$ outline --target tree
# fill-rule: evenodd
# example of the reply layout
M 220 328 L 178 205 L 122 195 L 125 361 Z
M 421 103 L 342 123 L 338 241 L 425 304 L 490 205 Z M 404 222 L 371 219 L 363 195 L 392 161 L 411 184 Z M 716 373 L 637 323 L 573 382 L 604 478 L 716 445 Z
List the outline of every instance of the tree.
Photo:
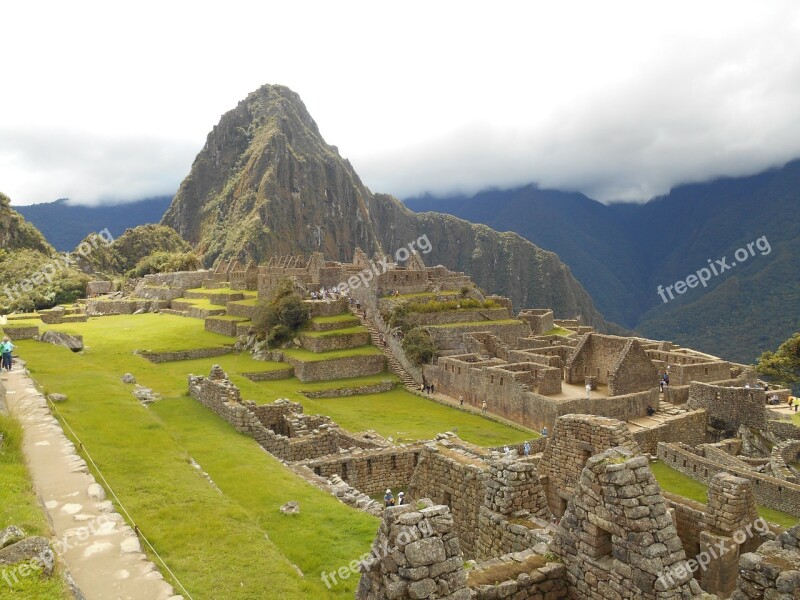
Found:
M 800 332 L 796 332 L 778 347 L 777 352 L 765 351 L 757 361 L 756 371 L 769 380 L 784 386 L 789 387 L 800 382 Z
M 414 329 L 404 336 L 402 344 L 403 350 L 409 360 L 416 365 L 428 364 L 436 356 L 436 347 L 429 333 L 421 329 Z
M 292 338 L 295 333 L 309 318 L 309 311 L 303 299 L 294 289 L 292 282 L 288 279 L 280 282 L 268 301 L 261 300 L 257 303 L 253 319 L 253 327 L 260 336 L 265 337 L 269 346 L 274 347 Z

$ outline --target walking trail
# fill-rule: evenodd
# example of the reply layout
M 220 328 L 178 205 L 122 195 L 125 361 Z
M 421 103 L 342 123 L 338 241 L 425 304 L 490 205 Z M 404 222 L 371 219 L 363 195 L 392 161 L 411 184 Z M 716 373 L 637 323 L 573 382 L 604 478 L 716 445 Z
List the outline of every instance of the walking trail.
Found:
M 66 437 L 58 421 L 52 416 L 45 398 L 38 392 L 23 365 L 17 360 L 11 372 L 3 372 L 0 384 L 6 391 L 5 401 L 9 412 L 21 422 L 24 429 L 23 449 L 37 494 L 42 502 L 56 538 L 52 546 L 86 600 L 179 600 L 156 567 L 142 552 L 139 539 L 106 497 L 103 489 L 89 472 L 86 463 L 77 453 L 75 447 Z

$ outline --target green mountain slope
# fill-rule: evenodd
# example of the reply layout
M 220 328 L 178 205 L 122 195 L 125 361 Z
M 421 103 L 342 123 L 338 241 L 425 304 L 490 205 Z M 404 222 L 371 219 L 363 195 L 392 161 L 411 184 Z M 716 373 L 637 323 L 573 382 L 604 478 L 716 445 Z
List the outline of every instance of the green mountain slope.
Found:
M 737 361 L 751 361 L 764 350 L 775 347 L 798 327 L 800 271 L 793 267 L 799 255 L 795 240 L 800 239 L 800 161 L 793 161 L 781 168 L 749 177 L 731 178 L 677 187 L 667 195 L 644 204 L 614 204 L 605 206 L 579 194 L 540 190 L 532 186 L 515 190 L 487 191 L 468 198 L 439 199 L 426 197 L 406 201 L 415 211 L 440 210 L 499 229 L 515 231 L 544 248 L 558 253 L 590 293 L 601 311 L 611 318 L 646 335 L 670 339 Z M 758 248 L 744 263 L 711 278 L 705 287 L 698 287 L 664 304 L 657 286 L 668 286 L 725 256 L 730 264 L 737 249 L 764 237 L 772 250 L 764 255 Z

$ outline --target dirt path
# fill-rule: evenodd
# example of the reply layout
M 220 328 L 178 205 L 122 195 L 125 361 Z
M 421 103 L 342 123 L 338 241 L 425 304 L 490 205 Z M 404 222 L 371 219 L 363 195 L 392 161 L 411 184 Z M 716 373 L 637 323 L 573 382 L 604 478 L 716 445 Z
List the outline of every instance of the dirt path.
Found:
M 5 387 L 7 409 L 22 423 L 24 430 L 23 448 L 36 491 L 42 501 L 56 537 L 53 546 L 86 600 L 179 600 L 152 562 L 142 553 L 139 540 L 105 497 L 105 492 L 89 472 L 84 460 L 77 455 L 74 445 L 66 438 L 59 423 L 52 415 L 45 399 L 36 389 L 23 367 L 17 363 L 10 373 L 3 372 L 0 384 Z

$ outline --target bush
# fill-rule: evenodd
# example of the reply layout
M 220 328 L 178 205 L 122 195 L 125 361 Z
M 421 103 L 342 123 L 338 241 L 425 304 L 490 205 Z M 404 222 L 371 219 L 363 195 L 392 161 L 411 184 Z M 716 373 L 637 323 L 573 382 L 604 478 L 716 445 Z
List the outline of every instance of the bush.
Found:
M 301 296 L 295 292 L 292 282 L 285 279 L 276 289 L 269 300 L 257 302 L 253 320 L 253 327 L 259 337 L 265 337 L 269 346 L 273 347 L 291 339 L 295 333 L 309 319 L 309 312 Z
M 170 272 L 195 270 L 199 268 L 201 263 L 197 256 L 192 252 L 168 252 L 156 251 L 144 257 L 138 261 L 135 267 L 126 273 L 126 278 L 141 277 L 148 274 Z
M 436 355 L 436 347 L 430 335 L 425 331 L 421 329 L 414 329 L 405 336 L 402 343 L 403 350 L 409 360 L 416 365 L 429 364 Z

